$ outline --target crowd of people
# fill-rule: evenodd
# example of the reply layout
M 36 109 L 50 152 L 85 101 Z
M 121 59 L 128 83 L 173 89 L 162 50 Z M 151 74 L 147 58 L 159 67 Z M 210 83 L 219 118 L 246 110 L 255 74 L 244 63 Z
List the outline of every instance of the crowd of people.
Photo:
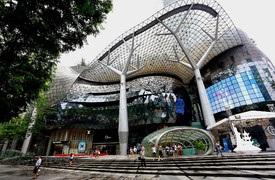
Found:
M 183 150 L 181 145 L 180 144 L 170 143 L 172 144 L 161 145 L 157 145 L 159 146 L 152 145 L 151 150 L 153 161 L 156 159 L 159 161 L 166 157 L 171 157 L 175 158 L 183 156 Z M 145 167 L 146 165 L 145 154 L 145 148 L 142 144 L 138 144 L 134 146 L 129 148 L 129 157 L 140 160 L 140 167 Z M 34 175 L 33 179 L 35 179 L 39 176 L 38 172 L 39 172 L 42 161 L 40 156 L 36 157 L 38 158 L 35 164 L 35 167 L 33 171 Z M 216 149 L 215 149 L 217 156 L 219 155 L 223 156 L 222 151 L 222 147 L 217 141 L 216 145 Z M 92 157 L 95 156 L 95 158 L 99 158 L 100 153 L 100 149 L 95 149 L 95 151 L 91 153 Z M 74 157 L 74 153 L 71 153 L 69 159 L 69 166 L 72 166 L 73 161 Z
M 158 150 L 158 161 L 162 160 L 165 157 L 171 157 L 175 158 L 177 157 L 181 157 L 183 154 L 182 146 L 179 144 L 172 143 L 170 146 L 169 144 L 162 146 L 163 145 L 158 145 L 158 147 L 155 147 L 155 145 L 152 146 L 152 151 Z M 155 156 L 154 154 L 156 153 L 153 153 L 153 157 Z M 153 159 L 154 161 L 154 158 Z
M 183 154 L 182 146 L 179 144 L 172 143 L 171 145 L 159 145 L 157 146 L 153 145 L 150 150 L 152 154 L 153 160 L 154 161 L 155 159 L 159 161 L 162 160 L 164 159 L 162 158 L 171 157 L 175 158 L 177 157 L 181 157 Z M 142 161 L 145 159 L 145 147 L 140 144 L 136 144 L 138 145 L 129 148 L 129 156 L 134 159 L 138 159 L 137 158 Z

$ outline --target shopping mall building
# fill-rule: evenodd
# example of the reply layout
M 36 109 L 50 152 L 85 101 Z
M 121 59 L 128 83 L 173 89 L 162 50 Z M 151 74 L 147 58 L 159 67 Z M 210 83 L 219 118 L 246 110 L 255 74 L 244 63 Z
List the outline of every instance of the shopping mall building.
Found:
M 255 143 L 263 149 L 275 149 L 275 142 L 274 123 L 275 115 L 273 108 L 275 101 L 275 69 L 269 58 L 259 50 L 253 41 L 241 30 L 236 27 L 219 3 L 213 0 L 175 0 L 170 2 L 164 0 L 164 8 L 131 29 L 122 34 L 110 44 L 86 67 L 58 68 L 56 72 L 56 79 L 51 86 L 51 90 L 48 94 L 48 100 L 51 104 L 52 110 L 48 117 L 47 126 L 49 133 L 44 143 L 36 143 L 42 150 L 45 155 L 76 153 L 88 153 L 97 148 L 103 153 L 124 155 L 129 146 L 144 143 L 149 147 L 153 144 L 167 145 L 167 143 L 174 143 L 181 144 L 185 149 L 195 147 L 195 142 L 204 141 L 208 146 L 208 152 L 212 151 L 216 141 L 223 143 L 224 137 L 230 137 L 234 146 L 234 136 L 231 126 L 233 122 L 240 132 L 247 130 Z

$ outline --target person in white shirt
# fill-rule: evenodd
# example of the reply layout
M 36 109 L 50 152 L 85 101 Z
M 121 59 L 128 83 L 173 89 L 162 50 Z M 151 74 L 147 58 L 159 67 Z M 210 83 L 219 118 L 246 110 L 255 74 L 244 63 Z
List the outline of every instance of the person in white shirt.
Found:
M 72 152 L 70 155 L 69 162 L 69 166 L 72 166 L 73 158 L 74 158 L 74 154 Z
M 140 165 L 144 167 L 146 166 L 145 157 L 145 147 L 144 147 L 141 145 L 140 155 L 141 163 Z
M 155 160 L 156 156 L 156 151 L 157 149 L 155 145 L 153 145 L 151 149 L 153 158 L 153 162 Z
M 133 150 L 134 156 L 134 160 L 136 157 L 137 152 L 137 148 L 138 147 L 134 146 Z
M 128 156 L 134 158 L 134 154 L 133 149 L 131 146 L 129 152 L 130 152 L 130 156 Z
M 38 160 L 36 161 L 34 170 L 33 171 L 34 175 L 33 179 L 34 179 L 38 178 L 36 177 L 39 176 L 38 171 L 41 165 L 42 161 L 41 156 L 38 156 Z

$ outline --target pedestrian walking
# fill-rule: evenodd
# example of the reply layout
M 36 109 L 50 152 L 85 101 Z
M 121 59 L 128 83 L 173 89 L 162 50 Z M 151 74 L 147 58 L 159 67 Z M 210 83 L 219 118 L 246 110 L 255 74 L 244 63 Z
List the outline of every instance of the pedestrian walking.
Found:
M 163 158 L 163 149 L 161 145 L 159 145 L 158 148 L 158 161 L 162 160 L 160 159 Z
M 70 155 L 69 162 L 69 166 L 72 166 L 73 158 L 74 158 L 74 154 L 72 152 Z
M 221 148 L 220 144 L 216 143 L 217 157 L 220 153 L 221 156 L 223 156 L 222 151 L 222 146 Z
M 182 147 L 179 143 L 177 147 L 178 151 L 178 156 L 181 157 L 182 155 Z
M 42 161 L 41 156 L 38 156 L 38 158 L 35 164 L 34 170 L 33 171 L 34 175 L 33 179 L 37 179 L 38 175 L 39 177 L 38 171 L 41 165 Z
M 169 157 L 170 155 L 170 148 L 167 144 L 165 150 L 166 148 L 166 157 Z
M 100 150 L 97 148 L 95 151 L 95 158 L 99 158 L 100 154 Z
M 134 155 L 134 159 L 136 159 L 137 152 L 137 148 L 138 147 L 134 146 L 133 151 Z
M 154 144 L 151 148 L 153 160 L 154 161 L 156 157 L 156 153 L 157 149 Z
M 145 157 L 145 149 L 141 144 L 140 148 L 141 146 L 140 150 L 139 155 L 140 153 L 140 158 L 141 162 L 140 165 L 144 167 L 146 166 Z
M 176 156 L 177 150 L 177 148 L 174 142 L 171 147 L 173 158 L 177 157 Z
M 130 147 L 129 152 L 130 156 L 128 157 L 132 157 L 134 159 L 135 158 L 133 149 L 134 148 Z

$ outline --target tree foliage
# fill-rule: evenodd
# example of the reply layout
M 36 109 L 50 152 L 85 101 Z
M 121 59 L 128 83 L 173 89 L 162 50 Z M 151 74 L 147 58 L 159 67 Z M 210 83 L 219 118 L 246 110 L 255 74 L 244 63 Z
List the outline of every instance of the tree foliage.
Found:
M 14 140 L 15 139 L 20 140 L 24 139 L 25 135 L 27 131 L 29 121 L 30 120 L 19 117 L 16 117 L 18 118 L 12 118 L 10 121 L 6 122 L 0 124 L 0 140 L 2 140 L 6 139 L 10 141 Z
M 47 133 L 46 130 L 47 132 L 46 126 L 47 116 L 49 113 L 50 106 L 46 100 L 46 98 L 45 94 L 41 94 L 39 98 L 37 99 L 36 103 L 37 113 L 35 119 L 35 123 L 31 130 L 31 131 L 36 138 L 38 139 L 42 139 Z
M 85 60 L 86 59 L 82 58 L 80 63 L 77 65 L 82 66 L 86 66 L 87 65 Z
M 58 62 L 58 58 L 61 53 L 67 52 L 83 46 L 88 35 L 94 35 L 98 34 L 101 27 L 101 23 L 106 19 L 106 15 L 112 10 L 112 0 L 16 0 L 0 0 L 0 112 L 2 112 L 0 122 L 4 122 L 9 120 L 25 110 L 28 102 L 36 99 L 39 95 L 40 90 L 47 89 L 47 84 L 52 78 L 52 72 L 53 68 Z

